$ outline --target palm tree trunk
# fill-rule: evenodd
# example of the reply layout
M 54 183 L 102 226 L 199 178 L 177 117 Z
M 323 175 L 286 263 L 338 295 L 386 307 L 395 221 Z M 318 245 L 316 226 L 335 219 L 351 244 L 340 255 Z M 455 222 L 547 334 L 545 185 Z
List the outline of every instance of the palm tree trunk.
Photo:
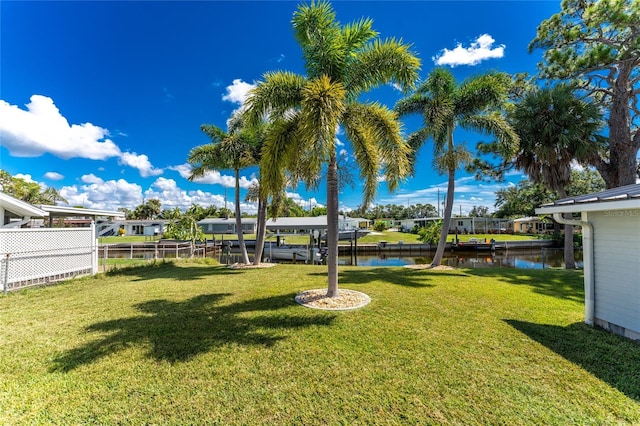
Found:
M 432 267 L 440 266 L 444 253 L 449 231 L 452 214 L 454 196 L 455 180 L 455 169 L 450 168 L 448 172 L 448 184 L 442 228 L 438 245 L 431 264 Z
M 575 260 L 573 240 L 573 226 L 564 224 L 564 255 L 565 269 L 575 269 Z M 557 190 L 560 199 L 563 199 L 567 197 L 566 191 L 563 187 Z
M 338 180 L 336 155 L 333 151 L 329 157 L 327 176 L 327 244 L 328 282 L 327 297 L 338 297 Z
M 261 261 L 264 248 L 264 244 L 266 232 L 267 206 L 267 200 L 263 198 L 263 191 L 261 186 L 259 190 L 258 201 L 257 224 L 257 231 L 255 251 L 253 265 L 259 265 Z
M 244 241 L 241 217 L 240 203 L 239 168 L 235 172 L 235 218 L 238 241 L 240 248 L 243 261 L 244 264 L 250 264 L 245 243 Z

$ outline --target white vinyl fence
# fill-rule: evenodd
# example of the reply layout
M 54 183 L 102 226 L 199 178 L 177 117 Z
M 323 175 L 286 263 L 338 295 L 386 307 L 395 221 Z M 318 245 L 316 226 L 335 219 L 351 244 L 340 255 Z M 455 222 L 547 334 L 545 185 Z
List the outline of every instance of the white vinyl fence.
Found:
M 88 228 L 76 228 L 0 229 L 0 290 L 5 292 L 30 286 L 45 284 L 71 278 L 77 276 L 97 273 L 97 240 L 95 234 L 95 224 Z

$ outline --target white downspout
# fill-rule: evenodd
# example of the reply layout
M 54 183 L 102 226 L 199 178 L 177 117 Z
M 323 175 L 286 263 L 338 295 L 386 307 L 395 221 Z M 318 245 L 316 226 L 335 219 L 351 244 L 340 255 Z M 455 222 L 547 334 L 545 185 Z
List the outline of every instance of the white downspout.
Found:
M 595 293 L 594 258 L 593 254 L 594 244 L 593 225 L 588 221 L 587 212 L 581 212 L 582 217 L 581 220 L 576 220 L 564 218 L 562 213 L 553 213 L 554 220 L 562 224 L 577 226 L 581 226 L 583 231 L 583 263 L 584 279 L 585 301 L 585 323 L 589 325 L 594 325 L 595 315 Z

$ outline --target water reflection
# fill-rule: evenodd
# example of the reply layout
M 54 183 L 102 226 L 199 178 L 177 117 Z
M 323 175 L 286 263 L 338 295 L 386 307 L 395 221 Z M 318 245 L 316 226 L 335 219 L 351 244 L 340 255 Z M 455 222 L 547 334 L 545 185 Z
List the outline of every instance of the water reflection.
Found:
M 462 268 L 486 268 L 499 267 L 525 269 L 564 268 L 564 253 L 562 249 L 546 249 L 508 251 L 491 253 L 446 253 L 442 261 L 443 265 Z M 408 256 L 390 253 L 371 256 L 360 255 L 356 257 L 352 256 L 341 256 L 338 264 L 345 265 L 370 266 L 401 266 L 417 264 L 430 264 L 433 258 L 433 253 L 423 256 Z M 577 267 L 582 268 L 582 252 L 577 250 L 575 254 Z

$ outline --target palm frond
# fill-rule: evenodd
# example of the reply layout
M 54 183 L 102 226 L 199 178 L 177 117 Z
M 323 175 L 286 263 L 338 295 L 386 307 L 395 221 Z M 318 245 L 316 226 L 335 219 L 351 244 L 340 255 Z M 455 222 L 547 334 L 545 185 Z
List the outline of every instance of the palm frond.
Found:
M 421 84 L 420 84 L 416 90 L 417 93 L 428 94 L 432 97 L 452 97 L 456 89 L 455 78 L 450 70 L 443 68 L 435 68 L 428 76 L 426 80 Z
M 381 165 L 379 160 L 378 147 L 362 116 L 362 111 L 359 104 L 352 104 L 345 114 L 344 124 L 345 132 L 352 145 L 354 153 L 354 158 L 360 169 L 360 175 L 362 179 L 363 205 L 369 205 L 375 198 Z
M 345 96 L 346 92 L 342 84 L 332 82 L 328 76 L 323 76 L 317 79 L 310 80 L 302 91 L 302 98 L 300 118 L 299 136 L 303 145 L 313 155 L 323 159 L 328 158 L 328 153 L 335 151 L 335 135 L 345 109 Z
M 309 5 L 303 4 L 299 5 L 293 16 L 292 23 L 295 38 L 303 47 L 313 43 L 329 29 L 336 27 L 336 17 L 335 12 L 330 2 L 322 0 L 318 1 L 312 1 Z
M 466 148 L 463 144 L 458 144 L 452 150 L 448 150 L 434 156 L 433 163 L 434 168 L 440 173 L 443 174 L 453 170 L 456 170 L 469 164 L 473 161 L 473 156 Z
M 429 99 L 422 94 L 415 93 L 401 99 L 395 104 L 394 109 L 399 116 L 405 116 L 411 114 L 422 114 L 428 104 Z
M 347 53 L 347 46 L 340 28 L 339 22 L 335 20 L 335 12 L 329 2 L 320 1 L 300 6 L 294 14 L 292 22 L 295 36 L 302 48 L 305 61 L 305 68 L 310 79 L 318 78 L 322 75 L 327 75 L 336 80 L 340 80 L 346 59 Z
M 365 43 L 374 38 L 377 37 L 378 33 L 372 29 L 373 21 L 368 18 L 363 18 L 357 21 L 347 24 L 342 27 L 342 34 L 346 47 L 347 52 L 353 52 L 359 50 Z
M 249 93 L 245 104 L 246 108 L 243 119 L 250 125 L 254 125 L 262 121 L 268 116 L 275 118 L 284 116 L 288 110 L 299 106 L 301 99 L 301 90 L 306 83 L 306 78 L 300 75 L 289 72 L 269 72 L 264 75 L 262 80 Z
M 493 135 L 497 138 L 494 147 L 506 158 L 510 158 L 514 153 L 518 146 L 520 138 L 516 132 L 503 115 L 497 111 L 493 111 L 487 114 L 478 114 L 463 118 L 459 123 L 461 127 L 478 131 L 488 135 Z
M 210 138 L 212 143 L 216 143 L 222 140 L 227 137 L 227 132 L 220 128 L 214 125 L 208 124 L 202 124 L 200 128 L 202 132 L 206 134 Z
M 368 91 L 383 84 L 392 82 L 396 83 L 405 91 L 412 89 L 415 85 L 421 65 L 420 59 L 410 50 L 410 45 L 404 44 L 401 40 L 387 39 L 382 41 L 376 40 L 364 46 L 361 51 L 355 54 L 353 60 L 348 63 L 346 75 L 348 80 L 346 85 L 354 96 L 363 91 Z
M 501 108 L 506 101 L 511 83 L 510 77 L 504 73 L 490 73 L 473 77 L 464 81 L 456 91 L 455 96 L 456 112 L 460 115 L 472 115 L 485 108 Z
M 261 178 L 266 196 L 273 196 L 281 191 L 284 187 L 286 183 L 285 176 L 285 171 L 291 163 L 292 153 L 296 147 L 297 122 L 294 120 L 288 120 L 278 119 L 272 123 L 270 131 L 267 136 L 261 152 L 262 157 L 260 162 Z
M 395 190 L 401 180 L 410 174 L 411 170 L 410 155 L 412 151 L 408 144 L 402 138 L 402 130 L 397 114 L 379 103 L 355 104 L 349 104 L 349 115 L 365 129 L 362 133 L 377 146 L 380 165 L 386 178 L 387 184 L 390 190 Z

